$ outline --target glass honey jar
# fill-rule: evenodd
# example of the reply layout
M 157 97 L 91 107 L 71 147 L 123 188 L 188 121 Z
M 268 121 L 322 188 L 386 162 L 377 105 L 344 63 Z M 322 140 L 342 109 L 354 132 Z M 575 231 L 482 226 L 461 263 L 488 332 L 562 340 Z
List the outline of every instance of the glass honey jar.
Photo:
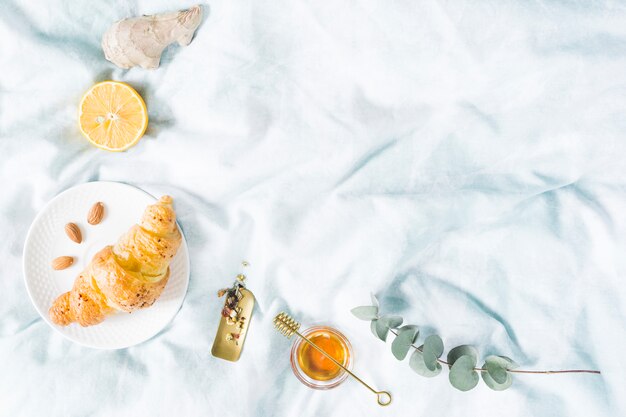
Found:
M 300 338 L 293 345 L 291 351 L 291 366 L 296 377 L 304 384 L 315 389 L 329 389 L 337 386 L 347 379 L 348 374 L 321 353 Z M 348 369 L 352 370 L 353 352 L 351 344 L 343 334 L 334 328 L 326 326 L 313 326 L 300 333 Z

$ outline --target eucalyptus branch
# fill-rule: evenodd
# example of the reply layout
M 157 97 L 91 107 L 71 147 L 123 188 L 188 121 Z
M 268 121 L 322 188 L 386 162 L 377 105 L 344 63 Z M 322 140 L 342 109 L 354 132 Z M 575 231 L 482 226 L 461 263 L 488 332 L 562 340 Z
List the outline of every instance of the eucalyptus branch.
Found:
M 357 307 L 351 310 L 357 318 L 371 322 L 371 332 L 382 341 L 386 341 L 388 333 L 394 334 L 394 339 L 391 345 L 392 354 L 399 360 L 404 360 L 412 347 L 414 349 L 409 361 L 410 367 L 417 373 L 426 377 L 434 377 L 442 371 L 442 365 L 446 365 L 449 369 L 449 381 L 456 388 L 462 391 L 467 391 L 475 387 L 479 380 L 479 373 L 486 385 L 490 388 L 497 391 L 504 390 L 512 385 L 512 373 L 523 374 L 546 374 L 579 373 L 601 374 L 596 370 L 527 370 L 517 369 L 518 365 L 510 358 L 503 356 L 488 356 L 481 367 L 477 367 L 478 353 L 475 347 L 468 345 L 457 346 L 449 351 L 445 360 L 441 359 L 444 349 L 443 341 L 437 334 L 429 335 L 424 341 L 422 345 L 416 346 L 416 341 L 419 335 L 418 326 L 410 325 L 401 326 L 404 320 L 399 316 L 378 316 L 379 307 L 377 299 L 372 295 L 372 305 Z
M 511 369 L 507 369 L 507 371 L 512 373 L 529 374 L 550 374 L 573 373 L 582 373 L 601 374 L 601 372 L 596 370 L 578 370 L 580 369 L 572 370 L 531 370 Z M 443 359 L 437 358 L 437 362 L 449 366 L 451 365 Z M 487 368 L 480 368 L 476 367 L 472 370 L 480 372 L 487 371 Z M 411 347 L 422 352 L 422 347 L 411 344 Z M 394 329 L 389 329 L 390 332 L 396 336 L 398 336 L 398 332 Z

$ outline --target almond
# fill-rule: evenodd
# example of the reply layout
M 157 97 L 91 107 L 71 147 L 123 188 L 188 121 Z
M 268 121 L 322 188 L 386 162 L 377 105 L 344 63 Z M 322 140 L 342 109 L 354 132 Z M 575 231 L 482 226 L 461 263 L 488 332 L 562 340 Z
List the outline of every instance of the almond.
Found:
M 100 223 L 104 215 L 104 206 L 102 202 L 96 202 L 91 208 L 88 213 L 87 219 L 88 223 L 92 225 L 96 225 Z
M 76 224 L 72 223 L 68 223 L 65 227 L 65 231 L 68 237 L 73 241 L 80 244 L 82 241 L 82 236 L 81 232 L 79 228 Z
M 67 268 L 73 264 L 74 260 L 74 258 L 70 256 L 61 256 L 56 258 L 52 261 L 51 265 L 54 270 L 62 270 Z

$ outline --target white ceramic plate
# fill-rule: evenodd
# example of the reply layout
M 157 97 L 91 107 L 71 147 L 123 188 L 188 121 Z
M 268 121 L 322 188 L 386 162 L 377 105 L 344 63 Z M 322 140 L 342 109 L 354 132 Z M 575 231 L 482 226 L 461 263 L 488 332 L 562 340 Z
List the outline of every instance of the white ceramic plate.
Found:
M 25 281 L 29 295 L 37 311 L 48 324 L 67 338 L 82 345 L 96 348 L 111 349 L 125 348 L 146 341 L 161 331 L 174 317 L 182 305 L 187 289 L 189 277 L 189 263 L 188 250 L 184 236 L 180 247 L 170 266 L 171 274 L 163 293 L 152 307 L 130 313 L 115 313 L 102 323 L 89 327 L 82 327 L 75 323 L 65 327 L 54 325 L 49 319 L 48 310 L 54 300 L 62 293 L 70 290 L 76 277 L 90 261 L 94 254 L 107 245 L 114 244 L 121 235 L 138 222 L 145 208 L 156 201 L 154 197 L 141 190 L 126 184 L 111 182 L 91 182 L 76 186 L 59 194 L 44 207 L 35 219 L 27 235 L 23 257 Z M 89 209 L 97 200 L 105 204 L 105 216 L 99 225 L 89 225 L 86 220 Z M 83 242 L 78 244 L 70 240 L 64 232 L 64 226 L 69 222 L 75 222 L 82 231 Z M 72 256 L 76 259 L 70 268 L 60 271 L 53 270 L 50 265 L 53 259 L 62 255 Z

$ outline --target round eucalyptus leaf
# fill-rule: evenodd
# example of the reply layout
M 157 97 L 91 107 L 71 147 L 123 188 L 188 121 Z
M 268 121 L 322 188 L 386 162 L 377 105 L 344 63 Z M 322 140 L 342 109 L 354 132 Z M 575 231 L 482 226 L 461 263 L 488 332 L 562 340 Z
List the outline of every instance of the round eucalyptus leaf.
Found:
M 434 371 L 437 367 L 438 365 L 441 366 L 437 361 L 437 357 L 431 352 L 427 351 L 423 351 L 422 353 L 424 364 L 429 370 Z
M 383 324 L 389 328 L 393 328 L 394 329 L 400 327 L 403 321 L 403 318 L 399 316 L 384 316 L 379 318 L 379 323 Z
M 497 383 L 490 375 L 487 371 L 482 371 L 481 376 L 486 385 L 491 389 L 496 391 L 500 391 L 504 390 L 508 388 L 512 385 L 512 379 L 511 375 L 507 371 L 505 381 L 501 384 Z
M 442 354 L 444 349 L 444 345 L 442 339 L 437 335 L 430 335 L 425 339 L 424 344 L 424 352 L 429 352 L 433 354 L 438 359 Z
M 493 355 L 486 358 L 483 367 L 487 371 L 489 375 L 496 383 L 501 384 L 505 384 L 507 380 L 508 369 L 514 369 L 518 366 L 514 361 L 507 357 L 503 356 L 497 356 Z
M 376 335 L 380 340 L 385 341 L 386 341 L 387 335 L 389 331 L 389 327 L 386 324 L 382 319 L 378 319 L 375 325 Z
M 378 320 L 377 319 L 373 319 L 370 324 L 370 328 L 373 335 L 378 338 L 378 334 L 376 328 L 376 324 Z
M 352 314 L 359 319 L 364 320 L 369 320 L 376 319 L 378 315 L 378 307 L 374 306 L 359 306 L 361 307 L 356 307 L 351 310 Z
M 489 375 L 493 380 L 499 384 L 502 384 L 506 381 L 508 373 L 507 374 L 506 364 L 501 361 L 496 357 L 491 356 L 486 359 L 485 364 L 483 367 L 487 371 Z
M 451 367 L 460 357 L 464 356 L 468 356 L 472 358 L 473 362 L 473 368 L 476 364 L 478 359 L 478 354 L 477 349 L 470 345 L 461 345 L 454 348 L 448 353 L 447 358 L 447 363 L 448 361 Z
M 393 341 L 391 347 L 392 352 L 395 358 L 400 361 L 404 360 L 410 349 L 411 345 L 406 343 L 397 336 Z
M 412 342 L 413 344 L 417 338 L 418 334 L 419 334 L 419 330 L 418 326 L 414 325 L 404 325 L 398 329 L 398 333 L 408 331 L 413 331 L 415 332 Z
M 478 373 L 474 370 L 475 364 L 475 359 L 469 355 L 462 355 L 456 359 L 449 372 L 449 381 L 454 387 L 461 391 L 468 391 L 475 387 L 479 380 Z
M 507 363 L 506 368 L 510 370 L 513 369 L 515 369 L 519 367 L 519 365 L 511 359 L 505 356 L 495 356 L 498 358 L 503 361 Z
M 518 365 L 511 359 L 505 356 L 501 356 L 491 355 L 491 356 L 486 357 L 485 362 L 492 362 L 500 364 L 503 367 L 507 369 L 514 369 L 518 367 Z
M 441 372 L 442 368 L 440 364 L 436 363 L 435 369 L 433 370 L 428 369 L 425 364 L 422 353 L 418 350 L 415 350 L 410 358 L 409 364 L 412 369 L 417 373 L 422 376 L 427 377 L 432 377 L 436 376 Z
M 499 384 L 505 383 L 508 374 L 505 368 L 501 367 L 499 364 L 491 363 L 487 363 L 486 368 L 489 375 Z
M 443 343 L 441 339 L 438 335 L 429 335 L 425 340 L 423 346 L 422 352 L 425 366 L 430 370 L 433 371 L 435 370 L 438 364 L 437 360 L 443 352 Z
M 409 326 L 404 326 L 398 330 L 398 334 L 393 341 L 391 347 L 393 355 L 399 360 L 404 360 L 410 349 L 412 345 L 415 341 L 419 332 L 416 326 L 408 325 Z

